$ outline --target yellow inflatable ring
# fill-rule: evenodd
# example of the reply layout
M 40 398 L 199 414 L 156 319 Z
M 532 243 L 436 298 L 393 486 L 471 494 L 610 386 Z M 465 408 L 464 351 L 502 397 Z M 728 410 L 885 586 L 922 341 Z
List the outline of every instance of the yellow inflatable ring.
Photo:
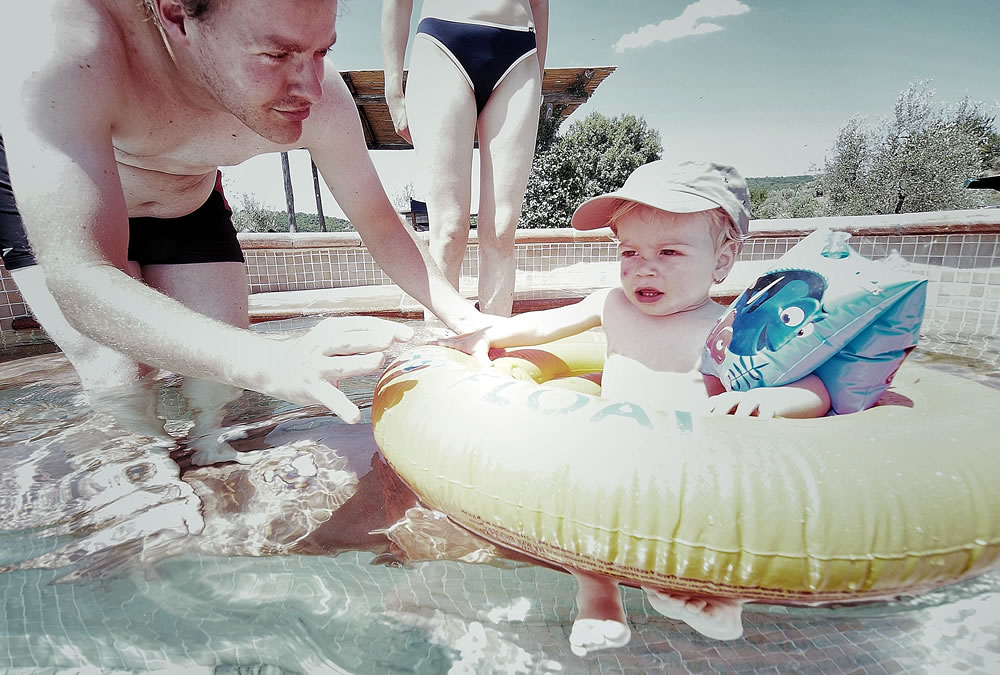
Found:
M 599 339 L 521 350 L 485 369 L 469 355 L 430 345 L 405 353 L 391 365 L 377 384 L 373 406 L 374 435 L 386 459 L 429 505 L 447 513 L 458 523 L 492 541 L 551 563 L 605 574 L 629 584 L 782 603 L 821 603 L 908 594 L 978 574 L 1000 562 L 1000 467 L 995 420 L 1000 406 L 1000 392 L 966 379 L 906 363 L 879 405 L 861 413 L 810 420 L 775 420 L 651 412 L 629 402 L 608 400 L 581 390 L 594 385 L 576 376 L 569 387 L 535 383 L 601 369 L 605 345 Z

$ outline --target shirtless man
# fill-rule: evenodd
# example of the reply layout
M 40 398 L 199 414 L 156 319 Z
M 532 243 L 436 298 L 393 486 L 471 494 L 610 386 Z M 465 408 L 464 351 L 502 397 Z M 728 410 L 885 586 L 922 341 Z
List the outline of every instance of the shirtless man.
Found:
M 385 346 L 412 333 L 402 325 L 373 320 L 327 320 L 296 341 L 277 341 L 247 332 L 247 277 L 231 225 L 208 219 L 184 234 L 177 219 L 217 208 L 218 165 L 233 165 L 263 153 L 307 148 L 336 198 L 380 266 L 405 290 L 456 330 L 466 333 L 486 321 L 448 284 L 394 212 L 370 161 L 353 100 L 339 74 L 324 58 L 336 40 L 337 0 L 37 0 L 19 5 L 17 20 L 4 21 L 0 36 L 3 71 L 0 124 L 17 205 L 44 283 L 70 328 L 93 346 L 105 345 L 139 363 L 269 394 L 298 404 L 322 404 L 349 422 L 359 419 L 359 411 L 336 386 L 337 379 L 378 369 Z

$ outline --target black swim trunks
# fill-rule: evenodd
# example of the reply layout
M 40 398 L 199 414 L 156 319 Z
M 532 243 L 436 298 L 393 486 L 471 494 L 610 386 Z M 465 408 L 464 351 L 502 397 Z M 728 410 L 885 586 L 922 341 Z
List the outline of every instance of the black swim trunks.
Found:
M 175 218 L 130 218 L 128 260 L 137 262 L 140 266 L 156 264 L 181 264 L 219 262 L 245 262 L 231 219 L 232 212 L 223 194 L 220 171 L 215 188 L 205 203 L 191 214 Z M 3 262 L 8 271 L 35 265 L 36 261 L 31 251 L 14 198 L 2 138 L 0 136 L 0 244 Z

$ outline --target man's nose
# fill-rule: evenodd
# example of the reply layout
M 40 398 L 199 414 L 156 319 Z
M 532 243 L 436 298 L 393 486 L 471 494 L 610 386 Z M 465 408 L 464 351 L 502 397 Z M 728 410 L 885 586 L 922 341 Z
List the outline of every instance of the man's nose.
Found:
M 307 58 L 299 67 L 290 81 L 289 94 L 305 99 L 313 103 L 318 102 L 322 96 L 322 85 L 324 73 L 324 66 L 323 59 L 317 58 Z

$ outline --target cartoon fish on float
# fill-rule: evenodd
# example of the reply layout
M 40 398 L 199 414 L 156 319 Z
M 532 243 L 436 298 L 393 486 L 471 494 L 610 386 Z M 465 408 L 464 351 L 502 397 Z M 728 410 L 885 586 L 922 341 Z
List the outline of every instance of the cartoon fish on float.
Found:
M 708 343 L 713 361 L 720 365 L 725 358 L 726 350 L 739 357 L 728 371 L 728 382 L 732 390 L 741 391 L 756 386 L 750 381 L 759 379 L 759 368 L 767 364 L 757 358 L 764 349 L 774 353 L 794 339 L 813 335 L 814 323 L 825 318 L 822 299 L 828 283 L 819 273 L 802 269 L 789 269 L 766 273 L 759 278 L 754 286 L 744 291 L 734 304 L 734 308 L 713 331 Z
M 861 410 L 874 404 L 891 382 L 893 373 L 918 340 L 926 294 L 926 280 L 907 271 L 897 255 L 878 262 L 864 257 L 848 245 L 849 233 L 818 229 L 790 249 L 730 305 L 709 335 L 703 354 L 702 371 L 717 376 L 729 391 L 743 391 L 760 386 L 777 386 L 797 380 L 815 371 L 830 391 L 833 411 L 839 414 Z

